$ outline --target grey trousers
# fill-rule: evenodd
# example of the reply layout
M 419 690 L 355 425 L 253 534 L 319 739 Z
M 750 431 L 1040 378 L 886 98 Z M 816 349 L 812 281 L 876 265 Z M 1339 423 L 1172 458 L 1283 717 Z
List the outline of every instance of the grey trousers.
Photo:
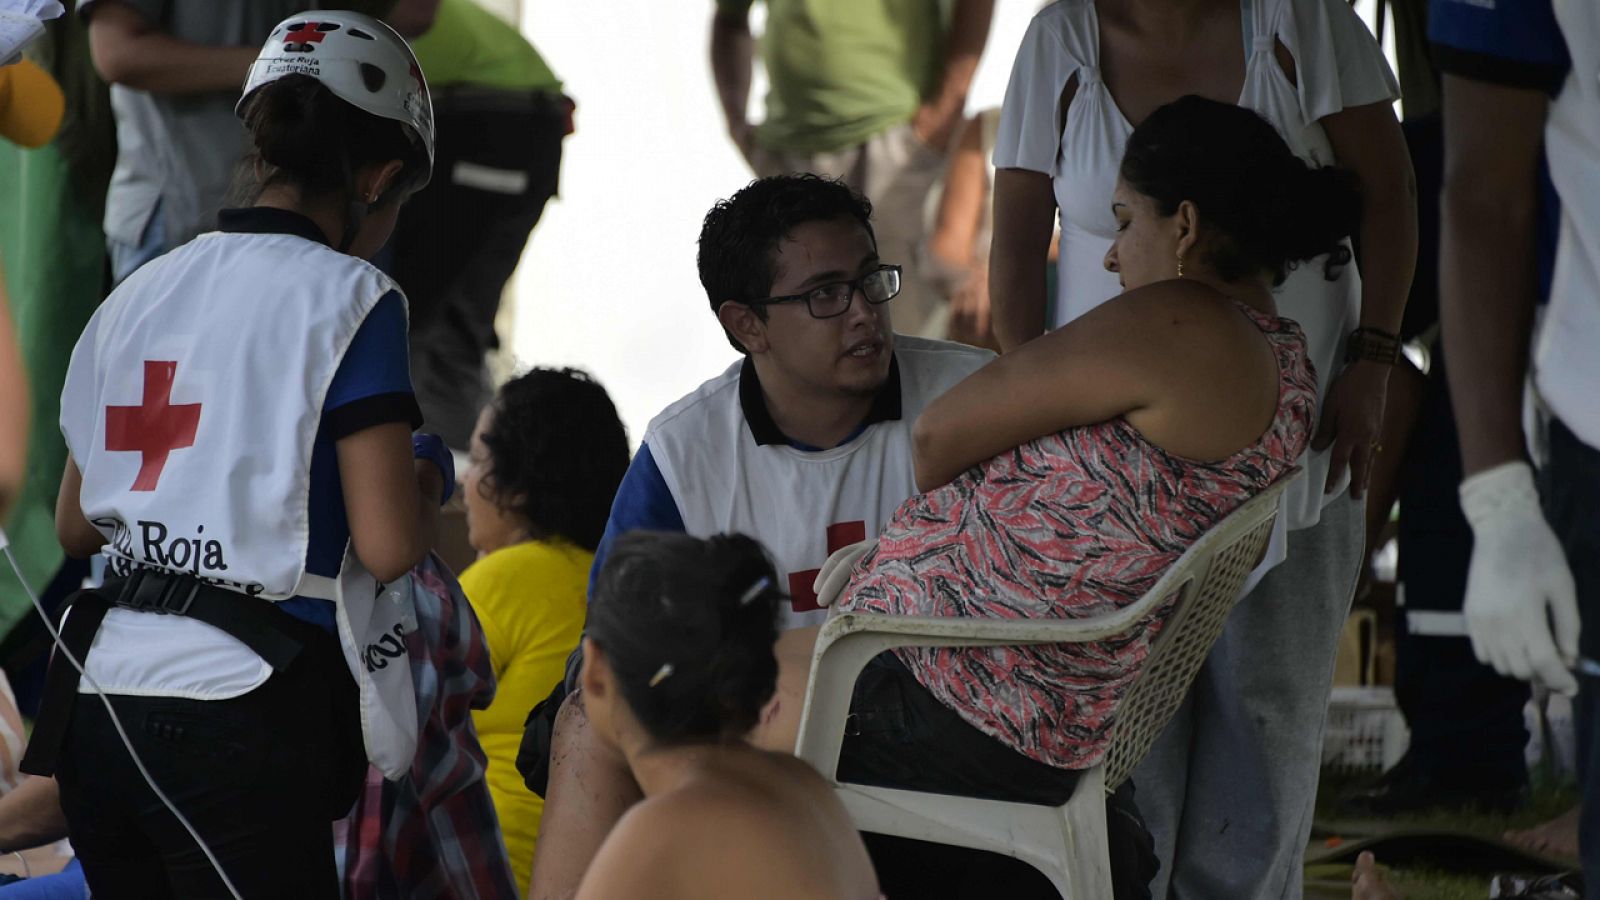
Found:
M 1322 741 L 1338 638 L 1352 600 L 1364 543 L 1363 503 L 1344 496 L 1324 508 L 1318 525 L 1288 534 L 1287 558 L 1237 604 L 1181 708 L 1134 775 L 1139 806 L 1154 838 L 1161 869 L 1151 886 L 1151 897 L 1187 900 L 1300 900 L 1303 857 L 1310 831 L 1319 774 Z

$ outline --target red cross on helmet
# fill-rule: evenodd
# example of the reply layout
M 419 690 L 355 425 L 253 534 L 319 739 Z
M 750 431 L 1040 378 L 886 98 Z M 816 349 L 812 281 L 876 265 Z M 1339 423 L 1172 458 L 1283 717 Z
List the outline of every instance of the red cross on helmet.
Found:
M 430 169 L 433 163 L 435 136 L 431 100 L 424 77 L 407 42 L 389 26 L 369 16 L 351 11 L 324 10 L 299 14 L 277 24 L 250 69 L 236 113 L 243 118 L 246 102 L 255 90 L 288 75 L 301 74 L 317 79 L 339 98 L 371 114 L 400 122 L 423 145 Z

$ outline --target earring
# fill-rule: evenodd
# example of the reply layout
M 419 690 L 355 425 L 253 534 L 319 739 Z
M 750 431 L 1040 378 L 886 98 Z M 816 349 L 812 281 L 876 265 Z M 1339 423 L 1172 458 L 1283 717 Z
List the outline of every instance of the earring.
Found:
M 1180 252 L 1177 258 L 1177 278 L 1184 278 L 1183 267 L 1183 258 Z

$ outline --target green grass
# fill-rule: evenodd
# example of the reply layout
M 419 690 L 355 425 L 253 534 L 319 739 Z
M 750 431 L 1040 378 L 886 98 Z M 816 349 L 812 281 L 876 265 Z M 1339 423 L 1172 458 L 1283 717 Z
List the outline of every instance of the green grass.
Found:
M 1575 786 L 1569 783 L 1553 783 L 1536 777 L 1528 803 L 1515 813 L 1504 815 L 1475 811 L 1438 811 L 1400 816 L 1387 820 L 1365 820 L 1349 824 L 1364 830 L 1380 830 L 1384 827 L 1460 831 L 1498 839 L 1508 830 L 1531 827 L 1562 814 L 1576 804 L 1578 796 Z M 1483 900 L 1487 895 L 1487 879 L 1481 876 L 1452 872 L 1447 867 L 1436 869 L 1389 869 L 1389 879 L 1407 900 Z M 1308 900 L 1349 898 L 1349 867 L 1316 867 L 1307 871 L 1306 894 Z M 1359 784 L 1359 780 L 1329 776 L 1324 779 L 1318 800 L 1318 824 L 1348 822 L 1337 814 L 1332 799 Z M 1313 848 L 1323 846 L 1319 839 Z M 1358 832 L 1347 837 L 1361 836 Z

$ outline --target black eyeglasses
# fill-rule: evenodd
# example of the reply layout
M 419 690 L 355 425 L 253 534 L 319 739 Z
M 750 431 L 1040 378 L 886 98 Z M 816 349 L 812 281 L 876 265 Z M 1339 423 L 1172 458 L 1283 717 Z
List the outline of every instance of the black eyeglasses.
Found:
M 902 281 L 902 267 L 898 265 L 881 265 L 872 271 L 855 279 L 822 284 L 800 294 L 745 301 L 747 306 L 765 306 L 786 303 L 804 302 L 812 318 L 825 319 L 843 315 L 849 308 L 856 290 L 859 289 L 870 304 L 877 305 L 884 303 L 898 295 Z

